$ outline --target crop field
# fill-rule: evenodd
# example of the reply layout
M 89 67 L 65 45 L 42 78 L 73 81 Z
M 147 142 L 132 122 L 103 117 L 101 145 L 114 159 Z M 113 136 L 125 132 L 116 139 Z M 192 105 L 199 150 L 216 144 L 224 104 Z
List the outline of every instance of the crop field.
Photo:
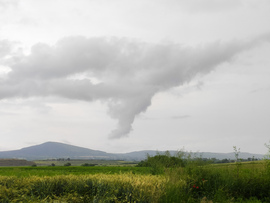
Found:
M 186 162 L 181 166 L 175 165 L 171 165 L 166 161 L 171 159 L 160 156 L 158 157 L 163 158 L 161 162 L 152 159 L 141 163 L 149 165 L 145 167 L 119 166 L 48 166 L 26 167 L 0 167 L 0 202 L 90 202 L 181 202 L 208 203 L 221 202 L 270 202 L 270 165 L 268 160 L 242 163 L 218 164 L 212 164 L 204 163 L 199 160 L 190 160 Z
M 165 179 L 161 177 L 149 175 L 121 174 L 97 174 L 93 175 L 82 175 L 78 176 L 74 175 L 63 175 L 39 177 L 36 176 L 24 177 L 19 178 L 6 176 L 0 177 L 0 198 L 2 202 L 15 202 L 19 201 L 28 202 L 57 202 L 56 199 L 60 202 L 156 202 L 160 196 L 164 185 Z
M 101 166 L 135 166 L 138 162 L 129 161 L 115 160 L 94 160 L 73 159 L 69 160 L 63 160 L 65 161 L 57 160 L 36 160 L 35 162 L 37 166 L 46 166 L 54 164 L 56 166 L 62 166 L 70 162 L 71 166 L 80 166 L 84 164 L 89 164 Z

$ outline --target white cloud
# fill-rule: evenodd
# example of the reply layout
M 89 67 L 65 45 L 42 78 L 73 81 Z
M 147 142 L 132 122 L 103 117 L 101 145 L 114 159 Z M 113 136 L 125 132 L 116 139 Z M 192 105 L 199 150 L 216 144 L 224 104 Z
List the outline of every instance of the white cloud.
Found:
M 0 59 L 5 57 L 9 55 L 12 49 L 12 43 L 10 41 L 6 40 L 0 40 Z
M 0 11 L 2 9 L 6 9 L 8 7 L 13 6 L 17 6 L 18 2 L 18 0 L 0 0 Z
M 185 119 L 190 118 L 190 115 L 182 115 L 178 116 L 174 116 L 170 118 L 177 120 L 181 119 Z

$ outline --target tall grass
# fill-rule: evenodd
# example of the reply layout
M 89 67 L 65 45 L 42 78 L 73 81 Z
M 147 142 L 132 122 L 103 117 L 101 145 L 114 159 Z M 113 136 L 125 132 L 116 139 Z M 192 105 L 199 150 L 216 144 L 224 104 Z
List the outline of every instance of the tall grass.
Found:
M 246 164 L 240 164 L 228 165 L 224 167 L 213 167 L 213 165 L 209 165 L 203 166 L 192 162 L 191 166 L 187 165 L 185 168 L 170 169 L 166 169 L 164 175 L 167 179 L 166 183 L 166 191 L 161 198 L 161 202 L 205 202 L 209 201 L 218 202 L 270 202 L 270 175 L 267 167 L 263 167 L 263 165 L 259 168 L 246 167 Z
M 73 175 L 65 176 L 43 177 L 35 177 L 37 176 L 17 178 L 19 177 L 0 177 L 0 202 L 15 202 L 19 201 L 26 202 L 51 202 L 57 200 L 63 202 L 157 202 L 164 189 L 165 178 L 157 176 L 147 175 L 121 174 L 108 175 L 100 174 L 94 175 L 85 175 L 77 176 Z

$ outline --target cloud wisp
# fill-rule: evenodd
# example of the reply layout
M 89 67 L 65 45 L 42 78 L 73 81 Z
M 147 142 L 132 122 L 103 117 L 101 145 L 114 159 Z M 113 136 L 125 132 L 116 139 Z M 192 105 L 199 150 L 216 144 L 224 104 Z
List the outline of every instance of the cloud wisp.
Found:
M 270 37 L 265 35 L 261 40 L 256 39 L 246 42 L 235 41 L 228 43 L 215 42 L 204 46 L 196 47 L 186 47 L 176 44 L 151 44 L 119 38 L 102 38 L 68 37 L 61 40 L 53 46 L 45 44 L 37 44 L 33 46 L 30 54 L 13 57 L 9 58 L 8 62 L 11 70 L 4 78 L 0 79 L 0 99 L 17 98 L 21 98 L 55 96 L 76 100 L 93 101 L 98 100 L 105 101 L 108 105 L 108 114 L 119 122 L 116 129 L 111 131 L 109 138 L 119 138 L 128 136 L 132 129 L 132 125 L 136 115 L 146 111 L 151 104 L 152 97 L 157 93 L 189 82 L 198 74 L 203 75 L 209 73 L 222 63 L 229 62 L 238 54 L 258 44 Z M 7 44 L 2 41 L 1 55 L 5 55 L 4 51 L 8 52 Z
M 177 120 L 181 119 L 185 119 L 190 118 L 190 115 L 182 115 L 178 116 L 172 116 L 171 119 Z
M 18 2 L 17 0 L 0 0 L 0 9 L 2 9 L 6 8 L 10 6 L 17 6 Z

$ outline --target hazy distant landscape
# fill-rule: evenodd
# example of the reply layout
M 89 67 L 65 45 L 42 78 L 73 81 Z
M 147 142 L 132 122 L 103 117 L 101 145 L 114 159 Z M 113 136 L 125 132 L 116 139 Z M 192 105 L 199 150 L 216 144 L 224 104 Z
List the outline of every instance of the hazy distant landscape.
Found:
M 139 161 L 145 159 L 148 155 L 153 156 L 159 153 L 164 155 L 165 151 L 145 150 L 143 151 L 138 151 L 120 154 L 107 153 L 103 151 L 94 150 L 80 147 L 61 143 L 53 142 L 47 142 L 42 144 L 24 148 L 17 150 L 0 152 L 0 158 L 11 158 L 31 160 L 36 160 L 57 159 L 61 158 L 66 159 L 85 159 L 114 160 Z M 233 152 L 229 153 L 224 153 L 202 152 L 184 152 L 189 153 L 194 157 L 198 157 L 210 159 L 214 158 L 220 160 L 227 159 L 234 160 L 235 156 Z M 241 152 L 239 155 L 239 158 L 246 159 L 251 158 L 261 159 L 265 156 L 261 154 L 253 154 L 245 152 Z M 169 151 L 172 155 L 177 154 L 178 151 Z

